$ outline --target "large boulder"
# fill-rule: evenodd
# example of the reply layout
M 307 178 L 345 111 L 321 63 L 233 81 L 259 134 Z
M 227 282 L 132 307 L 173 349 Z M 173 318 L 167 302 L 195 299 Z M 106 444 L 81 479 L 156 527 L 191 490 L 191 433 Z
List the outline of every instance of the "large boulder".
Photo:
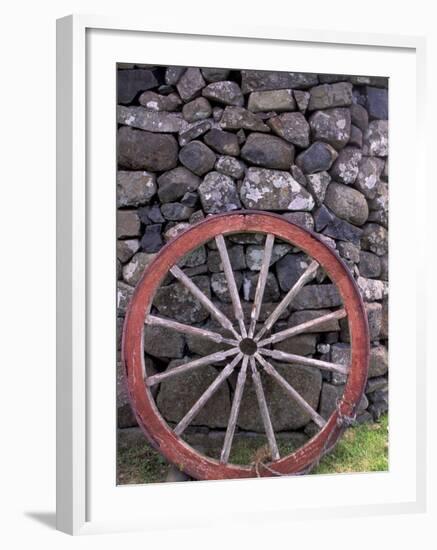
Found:
M 160 287 L 156 293 L 153 303 L 161 315 L 165 316 L 180 322 L 189 324 L 202 322 L 209 317 L 209 313 L 195 297 L 181 283 L 177 282 L 169 285 Z M 211 297 L 209 277 L 204 276 L 196 276 L 191 279 L 207 297 Z
M 261 91 L 285 89 L 305 89 L 318 84 L 318 78 L 317 74 L 311 73 L 300 73 L 286 72 L 270 71 L 248 70 L 241 70 L 242 82 L 242 90 L 243 94 L 255 91 Z
M 208 84 L 202 91 L 202 95 L 206 98 L 225 105 L 242 106 L 244 105 L 244 99 L 240 88 L 236 82 L 232 81 L 218 81 Z
M 185 193 L 197 190 L 201 181 L 199 177 L 185 167 L 180 166 L 166 172 L 158 177 L 158 196 L 161 202 L 165 203 L 174 201 L 183 197 Z
M 268 168 L 283 170 L 288 170 L 292 163 L 294 156 L 294 147 L 282 139 L 277 137 L 260 133 L 251 133 L 248 137 L 241 151 L 242 158 L 251 164 Z
M 362 158 L 362 154 L 360 150 L 354 147 L 347 146 L 340 151 L 338 156 L 330 171 L 331 176 L 336 181 L 348 185 L 353 184 L 357 178 L 359 171 L 360 162 Z
M 246 173 L 245 178 L 241 186 L 240 193 L 241 200 L 246 208 L 251 208 L 269 210 L 291 210 L 310 211 L 314 206 L 314 200 L 310 194 L 293 178 L 289 172 L 259 168 L 249 168 Z
M 285 89 L 281 90 L 261 91 L 251 93 L 248 102 L 248 110 L 255 112 L 268 112 L 273 111 L 277 112 L 290 111 L 294 111 L 296 107 L 296 103 L 293 94 L 293 90 L 289 89 Z
M 117 111 L 117 123 L 147 131 L 154 133 L 176 133 L 184 129 L 187 124 L 180 113 L 163 112 L 155 111 L 149 111 L 143 107 L 139 106 L 126 107 L 122 106 L 118 106 Z
M 323 141 L 328 143 L 336 149 L 341 149 L 347 144 L 350 138 L 351 119 L 350 110 L 346 108 L 334 108 L 321 111 L 315 111 L 310 117 L 309 122 L 313 141 Z
M 294 112 L 292 113 L 284 113 L 269 120 L 268 123 L 273 132 L 287 141 L 302 148 L 309 147 L 310 127 L 304 116 L 299 112 Z
M 352 102 L 352 84 L 348 82 L 340 82 L 332 84 L 324 84 L 311 88 L 308 109 L 310 111 L 335 107 L 349 106 Z
M 123 171 L 119 170 L 117 173 L 117 207 L 136 206 L 149 202 L 156 192 L 156 179 L 154 174 L 146 171 Z
M 355 225 L 362 225 L 366 222 L 369 213 L 368 206 L 365 196 L 358 191 L 346 185 L 334 182 L 331 182 L 327 189 L 325 199 L 325 204 L 339 217 Z
M 269 132 L 269 127 L 264 123 L 260 117 L 250 111 L 247 110 L 242 107 L 232 106 L 227 106 L 220 121 L 220 126 L 226 130 L 237 130 L 242 129 L 259 132 Z
M 185 339 L 179 332 L 165 327 L 148 325 L 146 324 L 144 328 L 144 337 L 143 341 L 144 345 L 144 351 L 150 355 L 159 358 L 182 358 L 184 354 Z
M 235 210 L 239 209 L 241 206 L 237 191 L 237 188 L 234 182 L 230 177 L 218 172 L 213 171 L 207 174 L 198 189 L 199 194 L 203 209 L 207 213 L 211 214 Z
M 363 154 L 368 156 L 387 157 L 388 153 L 388 120 L 373 120 L 369 125 L 364 135 L 363 150 Z
M 118 162 L 122 167 L 132 170 L 139 170 L 162 171 L 169 170 L 175 167 L 177 163 L 178 153 L 178 145 L 176 140 L 173 136 L 165 134 L 155 134 L 123 126 L 119 129 L 117 138 Z
M 201 141 L 192 141 L 184 146 L 179 153 L 179 160 L 187 169 L 199 176 L 201 176 L 213 169 L 216 159 L 215 153 Z
M 151 89 L 157 86 L 158 82 L 153 71 L 146 69 L 126 69 L 117 71 L 117 101 L 124 104 L 131 103 L 140 92 Z
M 297 166 L 306 174 L 310 174 L 322 171 L 325 171 L 330 169 L 338 154 L 333 147 L 326 143 L 320 142 L 315 142 L 307 149 L 297 156 L 296 161 Z

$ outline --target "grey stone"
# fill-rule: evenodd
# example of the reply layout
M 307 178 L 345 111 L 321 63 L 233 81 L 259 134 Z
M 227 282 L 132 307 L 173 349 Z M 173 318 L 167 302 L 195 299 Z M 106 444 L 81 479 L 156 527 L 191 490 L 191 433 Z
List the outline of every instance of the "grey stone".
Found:
M 136 253 L 139 248 L 139 243 L 138 239 L 130 239 L 126 240 L 117 240 L 117 257 L 122 263 L 126 263 Z
M 212 128 L 213 124 L 212 119 L 206 119 L 206 120 L 189 123 L 187 127 L 179 133 L 178 141 L 180 146 L 182 147 L 201 136 L 207 132 Z
M 241 270 L 246 268 L 246 259 L 244 251 L 244 247 L 241 245 L 237 245 L 229 246 L 228 244 L 227 248 L 230 261 L 233 270 Z M 223 271 L 223 265 L 221 261 L 221 257 L 218 251 L 214 250 L 210 250 L 208 254 L 208 270 L 214 273 Z
M 370 352 L 369 365 L 369 369 L 368 378 L 378 377 L 384 375 L 388 372 L 388 352 L 386 347 L 381 345 L 371 347 Z
M 285 89 L 305 89 L 318 84 L 318 79 L 317 74 L 311 73 L 299 73 L 272 71 L 241 70 L 242 84 L 241 86 L 243 94 L 255 91 L 261 91 Z
M 262 168 L 249 168 L 246 172 L 245 178 L 240 190 L 240 195 L 242 202 L 246 208 L 251 208 L 269 210 L 291 210 L 310 211 L 314 206 L 314 201 L 311 195 L 296 181 L 292 177 L 289 172 L 274 170 L 269 170 Z
M 368 156 L 387 157 L 388 153 L 388 120 L 375 120 L 370 123 L 364 135 L 363 146 L 363 154 Z
M 174 66 L 170 66 L 166 68 L 165 79 L 165 81 L 167 85 L 176 85 L 181 77 L 184 73 L 186 71 L 186 67 Z
M 153 223 L 162 223 L 165 221 L 161 213 L 160 209 L 159 204 L 152 204 L 154 205 L 149 205 L 142 207 L 138 209 L 138 215 L 142 223 L 146 225 Z
M 357 178 L 359 171 L 359 167 L 362 156 L 361 151 L 353 147 L 345 146 L 340 152 L 330 171 L 331 176 L 336 181 L 348 185 L 353 184 Z
M 144 329 L 144 351 L 150 355 L 159 358 L 182 358 L 184 355 L 185 339 L 179 332 L 164 327 L 145 324 Z
M 144 235 L 141 240 L 141 247 L 144 252 L 153 253 L 158 251 L 163 245 L 162 236 L 161 237 L 162 224 L 152 224 L 147 226 L 146 226 Z
M 379 376 L 381 377 L 376 377 L 372 378 L 368 381 L 366 385 L 365 392 L 366 394 L 370 394 L 376 391 L 382 390 L 383 391 L 387 391 L 388 389 L 388 381 L 386 377 L 384 376 Z
M 388 120 L 388 90 L 383 88 L 378 88 L 370 86 L 366 86 L 366 106 L 370 119 L 381 119 Z
M 383 403 L 387 404 L 388 406 L 388 388 L 384 389 L 386 390 L 376 390 L 373 392 L 369 394 L 368 399 L 372 404 Z
M 356 282 L 364 300 L 370 302 L 381 300 L 387 296 L 388 292 L 388 285 L 386 281 L 375 280 L 373 279 L 369 279 L 359 276 Z
M 169 170 L 175 167 L 177 163 L 178 153 L 178 147 L 176 139 L 170 135 L 159 135 L 134 129 L 127 127 L 121 127 L 118 132 L 117 144 L 118 152 L 118 163 L 123 167 L 134 170 L 141 170 L 162 171 Z
M 202 210 L 198 210 L 191 215 L 189 221 L 190 224 L 194 224 L 198 223 L 204 219 L 205 217 L 205 215 Z
M 278 303 L 274 302 L 263 302 L 261 306 L 260 314 L 258 319 L 260 323 L 264 322 L 271 314 L 278 305 Z M 229 303 L 219 303 L 219 307 L 224 314 L 229 318 L 234 318 L 234 314 L 233 305 Z M 252 308 L 252 303 L 248 301 L 243 300 L 241 303 L 245 319 L 250 319 L 250 315 Z M 289 316 L 289 312 L 286 308 L 279 318 L 281 320 L 285 320 Z
M 244 99 L 240 88 L 236 82 L 230 81 L 217 81 L 219 82 L 214 82 L 206 86 L 202 91 L 202 95 L 207 98 L 214 101 L 225 105 L 242 106 L 244 105 Z
M 357 104 L 352 104 L 350 109 L 351 113 L 351 120 L 352 124 L 359 128 L 363 133 L 367 130 L 369 122 L 367 110 L 361 105 Z
M 180 113 L 175 113 L 148 111 L 144 107 L 136 106 L 129 107 L 117 106 L 117 123 L 154 133 L 167 133 L 178 132 L 184 129 L 187 124 Z
M 148 202 L 156 192 L 156 179 L 154 174 L 144 171 L 117 171 L 117 207 L 130 206 L 137 206 Z
M 314 231 L 314 221 L 313 217 L 310 213 L 306 212 L 289 212 L 291 213 L 286 213 L 282 215 L 286 220 L 301 227 L 310 231 Z
M 349 241 L 358 246 L 363 233 L 362 229 L 361 229 L 350 223 L 335 216 L 334 215 L 331 221 L 330 220 L 323 230 L 323 234 L 334 239 L 338 241 Z
M 236 132 L 236 134 L 237 138 L 240 145 L 244 144 L 246 140 L 246 134 L 244 130 L 242 129 L 241 129 Z
M 299 278 L 308 267 L 310 263 L 307 256 L 303 253 L 299 253 L 297 254 L 287 254 L 276 263 L 276 272 L 279 284 L 282 291 L 287 292 L 296 283 Z
M 202 74 L 206 81 L 211 82 L 216 82 L 225 80 L 229 77 L 230 69 L 214 68 L 201 68 Z
M 192 268 L 194 269 L 192 274 L 188 273 L 186 269 L 185 271 L 188 276 L 206 273 L 207 269 L 205 265 L 207 257 L 206 250 L 205 246 L 200 246 L 188 254 L 183 257 L 181 261 L 178 262 L 178 266 L 182 268 L 183 267 Z M 203 266 L 202 269 L 195 269 L 194 268 L 198 268 L 199 266 Z
M 133 257 L 130 262 L 123 267 L 123 278 L 125 282 L 134 287 L 138 282 L 146 269 L 153 260 L 155 258 L 155 254 L 150 254 L 142 252 L 137 252 Z
M 380 261 L 380 265 L 381 269 L 379 277 L 384 281 L 388 281 L 389 271 L 389 265 L 388 256 L 386 253 L 386 255 L 379 257 Z
M 163 215 L 167 220 L 178 221 L 187 220 L 191 215 L 194 211 L 194 209 L 181 203 L 173 202 L 169 203 L 164 203 L 161 207 L 161 211 Z
M 181 200 L 181 203 L 186 206 L 191 207 L 195 207 L 199 199 L 198 194 L 194 192 L 189 192 L 185 193 Z
M 137 210 L 117 210 L 117 238 L 122 238 L 135 237 L 140 234 L 140 221 L 137 214 Z
M 303 113 L 305 113 L 308 107 L 309 102 L 310 98 L 310 93 L 306 91 L 298 90 L 294 90 L 293 93 L 298 109 Z
M 356 225 L 363 225 L 367 219 L 369 214 L 368 205 L 365 196 L 358 191 L 340 183 L 331 182 L 326 192 L 325 203 L 336 216 Z
M 388 252 L 388 232 L 385 228 L 380 225 L 373 223 L 369 223 L 364 226 L 364 230 L 361 242 L 361 245 L 364 250 L 370 251 L 380 256 L 386 255 Z
M 154 74 L 151 70 L 139 69 L 132 69 L 128 70 L 121 70 L 117 71 L 117 94 L 118 102 L 125 104 L 132 102 L 140 92 L 151 89 L 158 85 L 158 82 Z
M 269 272 L 267 279 L 264 293 L 263 300 L 267 302 L 274 302 L 279 300 L 280 296 L 280 292 L 276 278 L 273 273 Z M 246 272 L 244 279 L 244 299 L 247 301 L 252 301 L 254 300 L 257 282 L 258 282 L 259 272 Z
M 231 156 L 219 156 L 215 164 L 214 169 L 219 172 L 235 179 L 240 179 L 244 176 L 246 165 L 241 161 Z
M 326 383 L 323 383 L 321 392 L 320 403 L 319 411 L 321 416 L 327 420 L 336 409 L 338 402 L 343 394 L 344 387 L 339 385 L 334 385 Z
M 381 272 L 381 259 L 376 255 L 370 252 L 365 251 L 361 251 L 359 261 L 359 269 L 361 277 L 372 278 L 376 278 L 380 276 Z
M 215 163 L 216 156 L 212 150 L 203 143 L 199 141 L 192 141 L 182 148 L 179 154 L 179 159 L 182 164 L 197 175 L 201 176 L 212 169 Z
M 213 382 L 219 373 L 213 366 L 206 366 L 200 369 L 193 370 L 181 376 L 173 376 L 161 382 L 157 402 L 158 409 L 167 421 L 176 422 L 180 421 L 204 392 Z M 222 384 L 193 420 L 192 425 L 208 426 L 212 428 L 223 428 L 227 426 L 230 410 L 230 398 L 227 384 Z M 181 360 L 170 361 L 166 371 L 170 370 L 182 364 L 186 363 L 190 360 L 188 357 Z
M 186 338 L 188 348 L 192 354 L 203 356 L 222 351 L 231 347 L 222 343 L 216 343 L 210 340 L 206 339 L 202 337 L 192 335 L 188 335 Z M 222 334 L 224 336 L 229 337 L 229 333 L 221 327 L 216 326 L 217 324 L 209 323 L 204 328 L 213 330 L 214 332 Z M 217 306 L 221 309 L 222 305 Z
M 201 181 L 199 177 L 185 167 L 180 166 L 162 174 L 158 179 L 158 195 L 161 202 L 165 203 L 174 201 L 185 195 L 185 193 L 192 191 L 196 191 L 199 186 Z
M 178 110 L 178 108 L 182 103 L 180 99 L 177 94 L 171 93 L 168 95 L 161 95 L 156 93 L 152 91 L 145 91 L 139 98 L 139 103 L 149 111 L 165 111 L 170 112 Z
M 351 261 L 357 264 L 360 260 L 360 250 L 359 246 L 347 241 L 342 241 L 337 244 L 337 248 L 340 254 L 343 258 Z
M 251 164 L 268 168 L 283 170 L 289 169 L 294 157 L 294 147 L 283 140 L 277 137 L 260 133 L 251 133 L 248 137 L 241 151 L 242 158 Z
M 199 94 L 201 90 L 206 84 L 199 69 L 189 67 L 183 74 L 178 81 L 176 86 L 180 96 L 184 102 L 188 102 L 194 98 L 195 96 Z
M 298 155 L 296 159 L 296 163 L 301 170 L 306 174 L 314 173 L 326 170 L 329 170 L 337 156 L 338 155 L 334 148 L 328 144 L 321 142 L 315 142 L 307 149 Z
M 297 310 L 306 309 L 321 309 L 342 306 L 342 301 L 336 286 L 332 284 L 324 284 L 322 285 L 307 285 L 298 294 L 293 302 L 293 308 Z
M 240 209 L 241 206 L 237 191 L 237 187 L 231 178 L 218 172 L 213 171 L 206 175 L 198 189 L 199 194 L 203 210 L 207 213 L 212 214 Z
M 250 270 L 255 271 L 260 271 L 262 263 L 264 256 L 264 246 L 256 245 L 249 245 L 246 249 L 246 256 L 247 266 Z M 284 243 L 280 243 L 273 246 L 270 262 L 270 266 L 274 264 L 287 253 L 291 249 L 291 245 Z
M 363 157 L 359 164 L 359 168 L 355 184 L 356 188 L 364 194 L 369 199 L 373 199 L 376 197 L 381 174 L 384 167 L 384 162 L 382 159 L 375 157 Z
M 387 182 L 379 181 L 376 188 L 376 194 L 374 198 L 368 201 L 370 209 L 369 216 L 369 221 L 377 223 L 387 228 L 388 226 L 388 198 L 389 200 L 388 191 L 388 186 Z
M 269 127 L 264 123 L 260 117 L 242 107 L 232 106 L 227 106 L 220 121 L 220 125 L 223 129 L 234 130 L 244 129 L 247 130 L 261 132 L 269 132 Z
M 296 103 L 291 89 L 285 89 L 281 90 L 277 90 L 256 92 L 252 92 L 249 97 L 248 104 L 248 110 L 255 112 L 264 112 L 273 111 L 277 112 L 290 111 L 294 111 L 296 107 Z
M 296 311 L 292 313 L 289 319 L 288 323 L 290 327 L 298 325 L 315 319 L 331 313 L 331 310 L 316 309 L 318 310 L 306 310 Z M 313 328 L 308 329 L 305 333 L 317 333 L 339 331 L 340 329 L 339 321 L 335 319 L 320 324 Z
M 379 76 L 355 76 L 353 75 L 348 77 L 348 80 L 353 84 L 358 86 L 365 85 L 369 85 L 386 88 L 388 87 L 388 78 Z
M 384 402 L 377 402 L 379 403 L 374 403 L 369 406 L 369 412 L 371 413 L 373 418 L 375 422 L 379 421 L 382 415 L 386 413 L 388 409 L 388 403 Z
M 352 101 L 352 84 L 348 82 L 338 82 L 340 83 L 328 84 L 324 84 L 311 88 L 308 110 L 312 111 L 320 109 L 325 109 L 333 107 L 342 107 L 351 105 Z
M 330 175 L 326 171 L 322 171 L 314 174 L 310 174 L 306 176 L 308 190 L 309 189 L 315 199 L 317 204 L 320 205 L 323 203 L 325 196 L 326 191 L 331 179 Z
M 237 137 L 235 134 L 217 129 L 212 129 L 206 134 L 204 139 L 206 144 L 208 145 L 217 152 L 224 155 L 237 156 L 240 152 L 240 148 Z
M 351 133 L 349 143 L 349 145 L 354 146 L 361 149 L 363 145 L 363 134 L 361 130 L 357 127 L 355 125 L 351 124 Z
M 214 106 L 212 111 L 213 119 L 215 122 L 219 122 L 221 120 L 224 110 L 223 108 L 216 106 Z
M 307 183 L 307 180 L 305 175 L 299 167 L 295 164 L 293 164 L 290 169 L 290 171 L 294 179 L 303 186 L 306 187 Z
M 277 343 L 276 343 L 273 348 L 286 353 L 305 356 L 314 354 L 316 350 L 316 335 L 308 334 L 301 334 Z
M 211 287 L 214 293 L 220 301 L 230 303 L 231 301 L 231 297 L 226 277 L 223 272 L 219 272 L 211 274 Z M 243 277 L 241 273 L 236 271 L 234 274 L 235 281 L 238 289 L 240 289 L 243 282 Z
M 182 284 L 177 282 L 169 285 L 160 287 L 157 291 L 153 303 L 161 315 L 183 323 L 199 323 L 208 318 L 209 314 L 200 303 Z M 205 294 L 210 298 L 210 285 L 209 278 L 201 275 L 191 279 L 200 289 Z
M 288 395 L 273 379 L 261 372 L 262 383 L 274 431 L 293 430 L 298 429 L 306 425 L 310 420 L 308 413 Z M 320 372 L 313 368 L 300 365 L 285 365 L 277 364 L 276 368 L 280 375 L 285 378 L 309 404 L 316 409 L 318 405 L 322 380 Z M 239 417 L 237 423 L 240 428 L 264 433 L 264 427 L 258 411 L 258 404 L 253 384 L 247 384 L 243 395 Z
M 208 100 L 203 97 L 199 97 L 188 103 L 183 106 L 182 113 L 185 120 L 190 123 L 206 119 L 210 117 L 212 113 L 212 109 L 210 104 Z
M 310 116 L 309 123 L 311 130 L 312 139 L 315 141 L 323 141 L 328 143 L 336 149 L 341 149 L 346 145 L 350 138 L 350 133 L 351 121 L 350 110 L 346 108 L 334 108 L 321 111 L 316 111 Z
M 131 299 L 134 291 L 133 287 L 123 282 L 119 281 L 117 283 L 117 315 L 122 316 L 124 315 Z
M 323 204 L 315 211 L 314 216 L 315 230 L 318 232 L 322 231 L 326 227 L 336 218 Z
M 304 116 L 299 112 L 294 112 L 290 113 L 284 113 L 268 120 L 268 124 L 273 131 L 278 135 L 291 143 L 300 147 L 303 148 L 309 147 L 310 127 Z

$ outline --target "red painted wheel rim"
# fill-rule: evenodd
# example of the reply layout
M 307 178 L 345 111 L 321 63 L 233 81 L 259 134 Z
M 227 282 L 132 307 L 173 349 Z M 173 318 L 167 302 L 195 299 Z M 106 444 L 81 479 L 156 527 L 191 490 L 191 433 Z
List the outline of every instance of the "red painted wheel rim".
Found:
M 275 214 L 251 211 L 236 212 L 212 216 L 191 227 L 163 247 L 145 271 L 135 290 L 127 311 L 123 328 L 122 353 L 129 395 L 138 423 L 151 445 L 168 460 L 196 479 L 220 479 L 243 478 L 273 475 L 268 469 L 260 468 L 256 474 L 254 467 L 222 463 L 199 453 L 174 433 L 160 414 L 150 390 L 144 382 L 144 362 L 143 339 L 144 321 L 150 310 L 155 293 L 171 267 L 189 252 L 220 234 L 225 235 L 236 233 L 270 233 L 298 247 L 321 265 L 338 289 L 347 313 L 351 344 L 351 364 L 343 395 L 336 410 L 332 414 L 323 428 L 308 442 L 293 453 L 269 464 L 278 474 L 287 475 L 304 472 L 320 459 L 324 452 L 335 444 L 344 429 L 340 418 L 354 416 L 363 394 L 367 378 L 369 351 L 369 342 L 367 316 L 359 291 L 347 267 L 337 254 L 315 234 L 296 225 Z

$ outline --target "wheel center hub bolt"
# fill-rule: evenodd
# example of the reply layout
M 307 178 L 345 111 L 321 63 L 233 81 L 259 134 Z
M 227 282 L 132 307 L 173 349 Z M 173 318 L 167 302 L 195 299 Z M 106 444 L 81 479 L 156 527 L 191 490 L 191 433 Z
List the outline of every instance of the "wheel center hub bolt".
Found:
M 255 341 L 251 338 L 243 338 L 239 343 L 239 347 L 242 353 L 246 355 L 253 355 L 257 352 L 258 348 L 258 347 Z

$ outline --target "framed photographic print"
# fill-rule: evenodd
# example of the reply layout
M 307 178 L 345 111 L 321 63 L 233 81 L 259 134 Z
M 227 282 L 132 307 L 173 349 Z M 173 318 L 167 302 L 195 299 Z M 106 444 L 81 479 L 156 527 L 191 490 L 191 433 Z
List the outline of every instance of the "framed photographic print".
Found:
M 416 90 L 421 73 L 422 42 L 416 39 L 352 34 L 318 37 L 302 31 L 238 30 L 225 36 L 218 30 L 144 28 L 132 23 L 74 16 L 58 21 L 58 301 L 58 527 L 72 533 L 172 526 L 203 526 L 223 520 L 246 521 L 261 514 L 267 521 L 287 512 L 296 517 L 321 517 L 323 513 L 379 514 L 423 509 L 425 487 L 423 413 L 416 405 L 423 399 L 424 359 L 420 354 L 420 336 L 410 336 L 418 316 L 416 264 L 405 260 L 405 249 L 423 253 L 417 241 L 421 222 L 413 207 L 421 188 L 419 149 L 412 152 L 407 142 L 420 141 L 420 110 Z

